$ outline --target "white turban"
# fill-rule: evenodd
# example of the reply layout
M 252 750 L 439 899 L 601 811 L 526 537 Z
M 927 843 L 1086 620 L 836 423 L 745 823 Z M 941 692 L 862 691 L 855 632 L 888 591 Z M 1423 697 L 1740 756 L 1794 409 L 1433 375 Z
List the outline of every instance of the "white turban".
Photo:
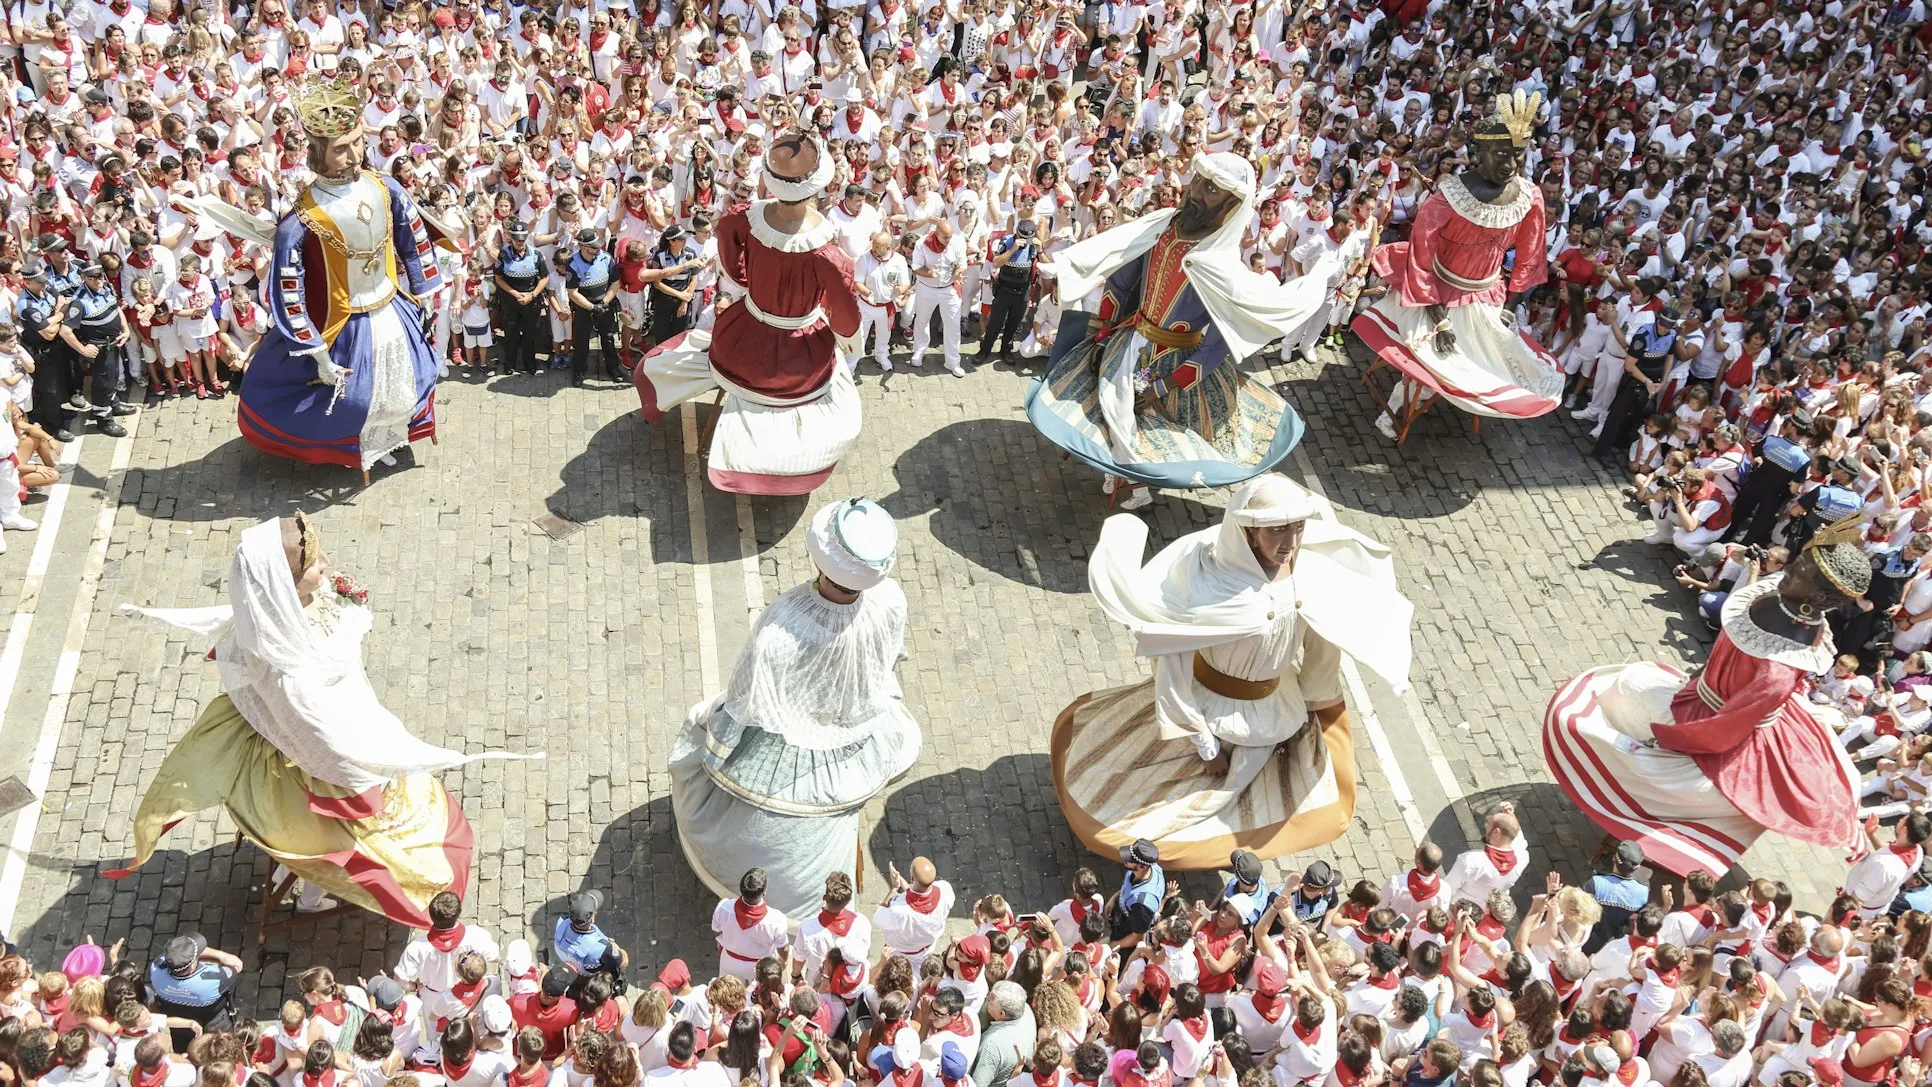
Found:
M 1250 490 L 1247 502 L 1234 515 L 1242 527 L 1274 527 L 1307 520 L 1319 513 L 1320 505 L 1314 495 L 1283 475 L 1271 473 L 1259 478 Z
M 1255 194 L 1256 180 L 1252 165 L 1242 156 L 1229 152 L 1220 152 L 1212 154 L 1197 153 L 1191 164 L 1192 171 L 1197 175 L 1206 178 L 1222 188 L 1237 194 L 1243 204 L 1250 201 Z
M 823 142 L 815 137 L 810 137 L 809 141 L 817 153 L 817 165 L 812 174 L 802 180 L 788 181 L 777 176 L 771 170 L 768 151 L 765 158 L 764 178 L 767 191 L 778 200 L 791 203 L 814 198 L 828 186 L 835 175 L 836 165 Z
M 834 583 L 849 590 L 862 591 L 875 587 L 888 577 L 894 564 L 898 539 L 896 525 L 890 515 L 875 502 L 860 498 L 843 500 L 821 508 L 813 518 L 808 535 L 808 544 L 813 561 L 820 571 Z

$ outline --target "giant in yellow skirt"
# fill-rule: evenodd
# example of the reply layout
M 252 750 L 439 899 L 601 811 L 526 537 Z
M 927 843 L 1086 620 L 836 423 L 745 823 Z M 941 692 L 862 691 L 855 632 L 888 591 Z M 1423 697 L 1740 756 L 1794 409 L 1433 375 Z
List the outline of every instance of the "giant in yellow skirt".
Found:
M 224 807 L 241 833 L 289 870 L 333 896 L 406 925 L 428 928 L 427 903 L 444 889 L 463 894 L 472 860 L 473 832 L 460 807 L 437 780 L 423 772 L 359 794 L 320 780 L 303 771 L 251 727 L 226 693 L 213 699 L 163 762 L 134 816 L 135 859 L 128 868 L 104 874 L 120 879 L 151 857 L 161 836 L 190 815 L 218 806 Z

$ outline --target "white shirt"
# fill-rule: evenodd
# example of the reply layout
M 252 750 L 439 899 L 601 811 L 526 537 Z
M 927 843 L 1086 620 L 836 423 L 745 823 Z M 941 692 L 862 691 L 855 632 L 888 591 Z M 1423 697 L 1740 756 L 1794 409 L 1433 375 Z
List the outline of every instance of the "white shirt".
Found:
M 897 892 L 872 914 L 872 923 L 886 949 L 900 954 L 921 955 L 929 951 L 945 930 L 946 923 L 955 899 L 954 891 L 949 882 L 943 879 L 934 881 L 931 889 L 938 891 L 937 900 L 931 912 L 920 911 L 907 903 L 905 891 Z
M 815 986 L 818 981 L 823 961 L 827 953 L 842 937 L 825 927 L 818 913 L 812 913 L 800 923 L 795 948 L 803 964 L 803 976 L 806 983 Z M 852 914 L 847 937 L 870 944 L 872 924 L 862 915 L 855 914 L 848 908 L 845 912 Z
M 741 927 L 734 912 L 737 899 L 724 899 L 715 907 L 711 923 L 721 954 L 727 958 L 753 963 L 768 955 L 774 955 L 788 943 L 789 919 L 777 908 L 768 906 L 762 918 L 749 927 Z
M 1382 905 L 1388 906 L 1404 919 L 1412 924 L 1432 907 L 1439 905 L 1447 908 L 1453 901 L 1448 881 L 1442 878 L 1439 871 L 1435 892 L 1424 899 L 1419 900 L 1410 892 L 1408 880 L 1410 869 L 1392 876 L 1383 890 Z
M 1456 898 L 1470 900 L 1480 905 L 1485 903 L 1493 890 L 1510 890 L 1529 868 L 1526 839 L 1519 833 L 1507 849 L 1516 855 L 1516 862 L 1508 874 L 1500 873 L 1481 846 L 1458 856 L 1445 881 L 1455 889 Z
M 1845 877 L 1844 891 L 1857 899 L 1861 916 L 1868 918 L 1884 913 L 1896 897 L 1907 879 L 1916 872 L 1923 857 L 1923 849 L 1918 849 L 1908 857 L 1901 857 L 1889 847 L 1873 850 L 1852 867 Z
M 463 933 L 454 948 L 446 952 L 433 947 L 426 936 L 416 938 L 405 947 L 392 974 L 398 981 L 417 984 L 424 993 L 425 1013 L 434 1018 L 463 1010 L 461 1002 L 449 994 L 458 979 L 456 965 L 464 951 L 475 950 L 493 965 L 500 959 L 498 944 L 489 932 L 474 924 L 465 924 Z

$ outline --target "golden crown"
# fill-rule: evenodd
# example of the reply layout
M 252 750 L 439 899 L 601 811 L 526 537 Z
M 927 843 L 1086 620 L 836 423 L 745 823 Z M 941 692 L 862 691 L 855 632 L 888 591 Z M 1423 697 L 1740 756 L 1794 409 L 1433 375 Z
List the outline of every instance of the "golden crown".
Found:
M 1500 124 L 1505 131 L 1477 131 L 1475 139 L 1507 139 L 1516 147 L 1526 147 L 1533 132 L 1544 98 L 1540 91 L 1528 92 L 1519 90 L 1497 96 L 1496 113 L 1485 122 L 1484 129 Z
M 358 85 L 347 76 L 331 76 L 316 74 L 304 81 L 293 94 L 295 108 L 302 127 L 310 136 L 327 139 L 346 135 L 354 131 L 361 122 L 362 96 Z

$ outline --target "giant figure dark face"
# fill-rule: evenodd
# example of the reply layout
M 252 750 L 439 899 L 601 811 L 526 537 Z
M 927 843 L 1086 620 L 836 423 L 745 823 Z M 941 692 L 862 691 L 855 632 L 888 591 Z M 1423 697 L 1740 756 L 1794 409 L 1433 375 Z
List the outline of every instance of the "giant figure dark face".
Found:
M 1500 189 L 1505 187 L 1521 173 L 1524 159 L 1524 149 L 1516 147 L 1508 138 L 1484 138 L 1480 137 L 1472 141 L 1472 169 L 1482 179 Z
M 1176 229 L 1183 237 L 1192 238 L 1202 237 L 1223 225 L 1241 203 L 1238 194 L 1197 173 L 1184 192 L 1182 203 L 1174 221 Z

